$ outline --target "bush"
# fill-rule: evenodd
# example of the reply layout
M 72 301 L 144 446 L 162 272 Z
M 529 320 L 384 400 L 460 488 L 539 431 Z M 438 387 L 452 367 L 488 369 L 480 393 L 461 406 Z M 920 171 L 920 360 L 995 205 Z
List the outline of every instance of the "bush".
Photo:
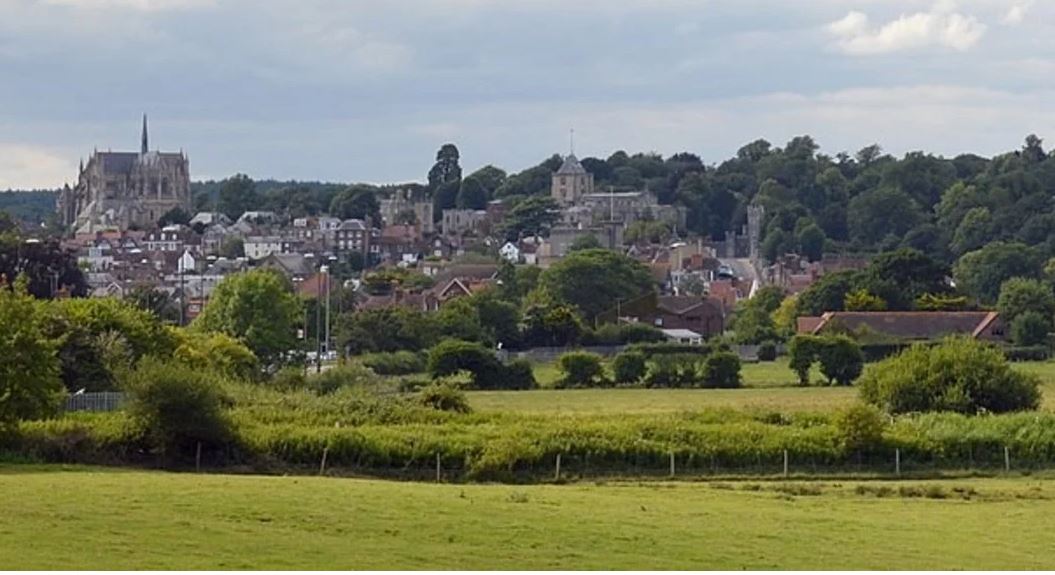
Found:
M 230 424 L 223 408 L 224 399 L 214 375 L 176 362 L 167 362 L 147 356 L 130 375 L 126 384 L 129 413 L 146 445 L 158 452 L 177 458 L 191 454 L 199 442 L 206 448 L 217 448 L 227 443 L 231 437 Z
M 344 363 L 321 372 L 310 374 L 306 379 L 306 385 L 308 389 L 319 395 L 329 395 L 343 388 L 362 386 L 374 383 L 378 380 L 375 374 L 363 366 L 350 363 Z
M 256 378 L 260 373 L 259 362 L 251 350 L 239 341 L 225 334 L 192 332 L 187 330 L 173 330 L 174 337 L 179 341 L 173 357 L 193 368 L 210 370 L 224 377 L 248 380 Z
M 601 357 L 595 354 L 584 352 L 570 352 L 562 355 L 558 361 L 558 367 L 562 375 L 557 387 L 566 388 L 582 388 L 605 387 L 610 383 L 605 375 Z
M 771 341 L 767 341 L 762 343 L 759 347 L 757 354 L 759 361 L 766 362 L 771 362 L 777 360 L 777 345 Z
M 950 411 L 970 414 L 984 412 L 1005 412 L 1036 409 L 1040 402 L 1039 377 L 1014 371 L 999 349 L 973 339 L 954 338 L 932 347 L 914 346 L 898 355 L 877 364 L 865 374 L 859 385 L 863 399 L 892 413 Z
M 820 362 L 822 374 L 829 379 L 829 384 L 837 384 L 843 386 L 851 385 L 861 374 L 863 370 L 863 355 L 858 344 L 846 336 L 835 336 L 824 338 L 818 351 L 818 358 Z
M 740 374 L 741 364 L 738 354 L 729 352 L 718 352 L 710 354 L 703 363 L 702 378 L 703 387 L 715 389 L 729 389 L 741 387 L 742 382 Z
M 701 356 L 689 354 L 664 354 L 654 356 L 649 362 L 648 372 L 645 379 L 646 385 L 651 388 L 683 388 L 696 387 L 701 380 L 699 366 Z
M 1011 337 L 1016 346 L 1028 347 L 1044 345 L 1047 340 L 1051 327 L 1051 321 L 1036 311 L 1025 311 L 1013 319 L 1010 326 Z
M 534 375 L 534 370 L 530 362 L 521 359 L 513 361 L 504 366 L 503 373 L 503 380 L 501 389 L 512 390 L 527 390 L 535 388 L 537 385 Z
M 646 356 L 643 353 L 634 351 L 628 351 L 616 355 L 612 365 L 615 382 L 621 384 L 635 384 L 641 381 L 645 376 L 647 372 Z
M 883 433 L 887 424 L 883 414 L 873 406 L 859 403 L 838 413 L 834 421 L 840 441 L 844 450 L 848 453 L 853 452 L 872 452 L 883 444 Z
M 398 351 L 390 353 L 373 353 L 360 356 L 359 361 L 378 375 L 407 375 L 426 372 L 426 363 L 424 355 L 408 351 Z
M 469 413 L 471 409 L 465 394 L 457 384 L 449 380 L 437 380 L 420 389 L 417 396 L 419 403 L 436 410 L 463 413 Z
M 274 388 L 281 391 L 293 391 L 307 389 L 307 378 L 303 368 L 289 366 L 281 369 L 272 376 L 269 384 Z

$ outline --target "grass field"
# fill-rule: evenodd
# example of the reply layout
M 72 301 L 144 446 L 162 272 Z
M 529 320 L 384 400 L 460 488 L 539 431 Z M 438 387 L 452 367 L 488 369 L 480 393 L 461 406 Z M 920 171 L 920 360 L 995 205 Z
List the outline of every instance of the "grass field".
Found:
M 711 408 L 754 409 L 788 412 L 825 412 L 852 404 L 857 400 L 857 391 L 853 388 L 817 386 L 805 388 L 796 386 L 796 376 L 788 367 L 786 358 L 775 362 L 745 363 L 742 367 L 744 390 L 673 390 L 649 389 L 557 390 L 546 389 L 524 392 L 469 392 L 472 407 L 483 412 L 570 413 L 652 413 L 694 411 Z M 1039 376 L 1043 383 L 1043 409 L 1055 410 L 1055 362 L 1024 362 L 1015 364 L 1015 368 Z M 536 367 L 536 377 L 544 388 L 559 378 L 559 372 L 553 364 L 541 364 Z M 823 378 L 815 368 L 813 379 L 818 382 Z
M 671 484 L 660 483 L 550 486 L 438 485 L 322 478 L 185 475 L 78 468 L 0 467 L 0 564 L 6 569 L 737 569 L 1052 569 L 1051 533 L 1055 528 L 1055 484 L 1033 479 L 972 479 L 934 482 Z

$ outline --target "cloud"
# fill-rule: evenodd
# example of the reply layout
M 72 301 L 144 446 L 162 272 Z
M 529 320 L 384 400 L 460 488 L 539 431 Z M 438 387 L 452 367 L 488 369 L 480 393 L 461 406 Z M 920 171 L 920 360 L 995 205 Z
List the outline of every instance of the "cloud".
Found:
M 938 2 L 930 11 L 901 15 L 896 19 L 875 27 L 866 13 L 851 10 L 844 18 L 827 24 L 827 31 L 837 38 L 837 47 L 845 53 L 852 55 L 876 55 L 935 46 L 949 48 L 959 51 L 965 51 L 977 44 L 987 30 L 987 26 L 976 18 L 956 11 L 954 3 L 947 1 Z
M 118 9 L 127 9 L 144 12 L 159 12 L 173 10 L 191 9 L 214 5 L 214 0 L 43 0 L 42 4 L 48 5 L 69 7 L 86 10 L 91 9 L 107 10 Z
M 1024 20 L 1027 13 L 1034 4 L 1034 0 L 1026 0 L 1024 1 L 1016 2 L 1007 12 L 1001 21 L 1004 25 L 1013 26 L 1021 24 Z
M 63 156 L 47 149 L 18 144 L 13 144 L 0 142 L 0 190 L 38 188 L 53 188 L 61 182 L 67 181 L 76 174 L 76 166 Z

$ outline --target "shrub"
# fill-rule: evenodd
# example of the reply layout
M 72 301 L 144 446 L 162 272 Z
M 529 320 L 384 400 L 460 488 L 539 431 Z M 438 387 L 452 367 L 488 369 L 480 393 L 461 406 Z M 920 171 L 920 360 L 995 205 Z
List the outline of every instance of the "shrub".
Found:
M 344 363 L 321 372 L 309 375 L 306 379 L 307 388 L 319 395 L 326 395 L 331 394 L 343 388 L 368 385 L 377 381 L 376 375 L 368 369 L 363 366 L 351 363 Z
M 0 433 L 6 427 L 22 420 L 49 416 L 56 412 L 62 400 L 63 392 L 59 361 L 56 355 L 57 341 L 46 337 L 38 305 L 25 291 L 24 277 L 12 292 L 0 279 Z
M 741 364 L 738 354 L 728 352 L 716 352 L 708 356 L 703 362 L 702 379 L 703 387 L 728 389 L 741 387 L 742 382 L 740 374 Z
M 251 350 L 239 341 L 223 333 L 204 333 L 185 330 L 171 330 L 179 343 L 174 354 L 175 358 L 193 368 L 211 370 L 224 377 L 248 380 L 256 378 L 260 372 L 259 362 Z
M 535 388 L 537 385 L 534 375 L 534 371 L 531 363 L 526 360 L 515 360 L 505 365 L 502 371 L 503 375 L 502 385 L 498 388 L 509 390 L 526 390 Z
M 281 369 L 272 376 L 270 382 L 271 386 L 280 391 L 291 391 L 307 389 L 307 378 L 303 369 L 298 367 L 289 366 Z
M 570 352 L 562 355 L 558 361 L 558 367 L 563 376 L 558 383 L 558 387 L 567 388 L 582 388 L 603 387 L 609 384 L 604 372 L 601 357 L 595 354 L 584 352 Z
M 881 446 L 883 441 L 883 434 L 886 424 L 884 417 L 878 409 L 870 405 L 859 403 L 838 413 L 834 421 L 840 442 L 846 452 L 870 452 Z
M 129 413 L 143 440 L 149 447 L 168 456 L 178 457 L 189 454 L 199 442 L 208 448 L 216 448 L 228 442 L 231 436 L 230 425 L 223 408 L 224 399 L 219 390 L 219 383 L 212 374 L 175 362 L 167 362 L 146 356 L 129 376 L 126 384 Z
M 996 348 L 973 339 L 953 337 L 934 347 L 914 346 L 908 350 L 877 364 L 865 374 L 859 385 L 863 399 L 892 413 L 939 411 L 951 411 L 963 413 L 1002 412 L 1036 409 L 1040 401 L 1039 378 L 1013 370 L 1001 352 Z
M 465 394 L 456 383 L 449 380 L 437 380 L 420 389 L 417 396 L 419 403 L 436 410 L 463 413 L 469 413 L 471 409 Z
M 1051 321 L 1036 311 L 1025 311 L 1012 320 L 1010 327 L 1012 341 L 1018 346 L 1026 347 L 1043 345 L 1047 341 L 1049 332 L 1051 328 Z
M 425 356 L 409 351 L 398 351 L 390 353 L 373 353 L 364 355 L 359 358 L 360 362 L 378 375 L 407 375 L 424 372 L 426 368 Z
M 646 385 L 651 388 L 685 388 L 697 386 L 701 378 L 699 371 L 700 356 L 688 354 L 664 354 L 654 356 L 649 362 L 648 372 L 645 379 Z
M 820 362 L 822 372 L 828 379 L 830 384 L 836 384 L 844 386 L 850 385 L 861 375 L 863 368 L 863 356 L 859 345 L 846 336 L 835 336 L 824 338 L 818 350 L 818 358 Z
M 634 351 L 626 351 L 615 356 L 612 366 L 615 380 L 616 383 L 625 384 L 634 384 L 640 382 L 645 376 L 647 372 L 646 356 L 643 353 Z
M 759 361 L 766 362 L 771 362 L 776 360 L 777 356 L 777 345 L 771 341 L 767 341 L 760 344 L 757 354 Z

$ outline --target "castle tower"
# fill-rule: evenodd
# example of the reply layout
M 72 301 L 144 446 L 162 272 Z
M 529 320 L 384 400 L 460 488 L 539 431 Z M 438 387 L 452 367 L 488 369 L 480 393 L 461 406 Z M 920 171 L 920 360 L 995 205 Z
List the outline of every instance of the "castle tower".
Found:
M 569 154 L 558 171 L 553 174 L 551 186 L 551 196 L 562 206 L 576 205 L 583 195 L 593 193 L 594 187 L 593 175 L 586 171 L 574 154 Z
M 749 247 L 749 256 L 751 260 L 756 261 L 760 259 L 760 244 L 765 210 L 761 204 L 757 202 L 752 202 L 747 209 L 747 231 Z

